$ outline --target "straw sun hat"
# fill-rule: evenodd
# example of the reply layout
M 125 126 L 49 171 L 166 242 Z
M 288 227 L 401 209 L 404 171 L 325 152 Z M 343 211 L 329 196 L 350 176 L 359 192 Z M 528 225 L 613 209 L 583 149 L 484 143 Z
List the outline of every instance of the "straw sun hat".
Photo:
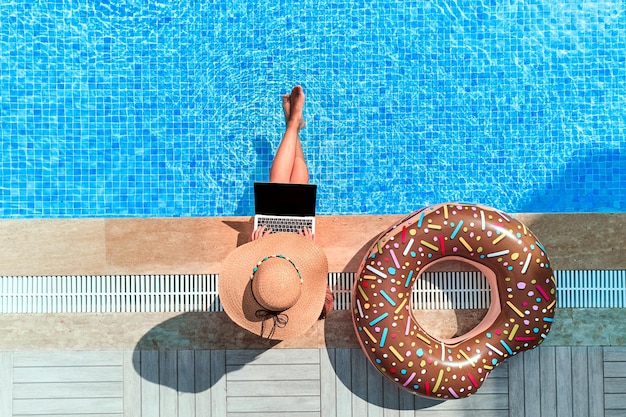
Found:
M 294 233 L 275 233 L 260 238 L 235 249 L 224 260 L 218 282 L 219 297 L 226 313 L 235 323 L 247 330 L 268 339 L 282 340 L 299 336 L 310 328 L 317 320 L 324 304 L 327 284 L 328 266 L 327 258 L 322 250 L 308 238 Z

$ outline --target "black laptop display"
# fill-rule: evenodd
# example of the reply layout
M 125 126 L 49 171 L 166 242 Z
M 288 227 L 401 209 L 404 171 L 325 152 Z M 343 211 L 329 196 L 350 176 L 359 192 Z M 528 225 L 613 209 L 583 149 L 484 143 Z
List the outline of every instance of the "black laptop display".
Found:
M 307 226 L 315 234 L 315 218 L 317 185 L 311 184 L 273 183 L 265 182 L 254 182 L 255 213 L 255 228 L 263 225 L 275 232 L 283 231 L 290 232 L 296 232 Z

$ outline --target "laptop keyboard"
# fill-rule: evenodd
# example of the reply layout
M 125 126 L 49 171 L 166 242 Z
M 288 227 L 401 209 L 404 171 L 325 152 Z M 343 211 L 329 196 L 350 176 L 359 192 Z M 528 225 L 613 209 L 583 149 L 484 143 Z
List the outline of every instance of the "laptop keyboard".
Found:
M 272 217 L 258 216 L 258 227 L 265 225 L 272 233 L 281 232 L 291 232 L 296 233 L 305 228 L 313 229 L 313 223 L 312 219 L 302 218 L 290 218 Z

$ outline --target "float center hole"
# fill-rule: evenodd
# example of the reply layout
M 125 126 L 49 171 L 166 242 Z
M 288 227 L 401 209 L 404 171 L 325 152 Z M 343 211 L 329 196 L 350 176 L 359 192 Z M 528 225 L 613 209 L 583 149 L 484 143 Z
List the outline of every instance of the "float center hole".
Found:
M 465 262 L 454 260 L 449 261 L 443 260 L 433 266 L 429 267 L 420 274 L 414 285 L 411 302 L 414 318 L 424 331 L 432 336 L 441 340 L 452 339 L 463 336 L 479 326 L 489 311 L 492 297 L 490 284 L 484 274 L 477 268 Z

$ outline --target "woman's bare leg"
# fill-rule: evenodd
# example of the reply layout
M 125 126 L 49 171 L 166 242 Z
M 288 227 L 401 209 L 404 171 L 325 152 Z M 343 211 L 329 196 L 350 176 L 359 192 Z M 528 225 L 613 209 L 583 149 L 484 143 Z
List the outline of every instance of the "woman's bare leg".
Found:
M 302 114 L 305 98 L 304 94 L 300 86 L 295 86 L 290 95 L 283 96 L 283 109 L 285 113 L 286 123 L 286 129 L 283 138 L 274 158 L 270 171 L 270 182 L 301 183 L 309 183 L 309 178 L 308 167 L 307 167 L 299 137 L 299 130 L 305 126 L 305 124 Z

